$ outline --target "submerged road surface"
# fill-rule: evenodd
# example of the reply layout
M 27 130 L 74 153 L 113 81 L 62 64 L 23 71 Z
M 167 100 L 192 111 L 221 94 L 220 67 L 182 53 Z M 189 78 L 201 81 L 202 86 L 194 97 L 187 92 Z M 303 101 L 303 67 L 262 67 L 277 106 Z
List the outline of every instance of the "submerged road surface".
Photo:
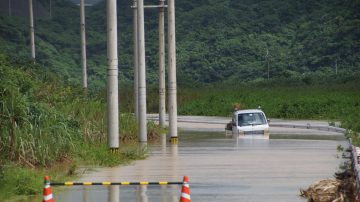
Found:
M 341 154 L 336 151 L 337 144 L 346 145 L 345 140 L 319 140 L 285 139 L 237 139 L 225 137 L 225 133 L 203 132 L 187 132 L 182 134 L 178 145 L 169 145 L 164 139 L 159 144 L 150 147 L 150 155 L 147 159 L 138 161 L 130 165 L 111 168 L 100 168 L 96 171 L 84 174 L 80 181 L 92 181 L 97 182 L 110 181 L 181 181 L 184 175 L 189 176 L 192 201 L 204 202 L 259 201 L 306 201 L 298 196 L 300 188 L 305 188 L 315 181 L 332 177 L 337 170 L 342 161 Z M 172 202 L 179 201 L 181 187 L 176 185 L 166 185 L 164 186 L 144 186 L 84 187 L 67 187 L 57 193 L 54 193 L 56 202 L 82 201 L 137 202 L 157 201 L 164 202 Z

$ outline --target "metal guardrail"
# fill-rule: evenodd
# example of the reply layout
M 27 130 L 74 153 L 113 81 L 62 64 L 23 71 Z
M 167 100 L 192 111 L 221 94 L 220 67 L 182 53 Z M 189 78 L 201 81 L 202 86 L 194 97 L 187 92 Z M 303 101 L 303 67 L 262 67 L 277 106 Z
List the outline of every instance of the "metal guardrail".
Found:
M 290 124 L 284 123 L 271 123 L 270 121 L 269 126 L 272 127 L 277 127 L 290 128 L 309 129 L 324 131 L 336 132 L 345 134 L 346 133 L 346 129 L 338 127 L 321 125 L 312 125 L 308 123 L 309 124 L 300 124 L 288 123 Z M 228 122 L 213 120 L 204 121 L 198 120 L 188 120 L 178 119 L 178 122 L 189 123 L 196 123 L 215 124 L 227 124 Z M 156 117 L 149 117 L 146 119 L 156 121 L 159 119 Z
M 193 120 L 188 120 L 180 119 L 179 117 L 178 122 L 185 123 L 197 123 L 212 124 L 225 124 L 228 122 L 224 121 L 215 121 L 217 120 L 213 121 L 209 120 L 210 121 Z M 148 117 L 147 120 L 156 121 L 158 121 L 158 118 L 154 117 Z M 168 119 L 165 120 L 168 121 Z
M 276 127 L 292 128 L 309 129 L 319 130 L 324 131 L 328 131 L 341 133 L 345 133 L 346 131 L 346 129 L 332 126 L 325 126 L 317 125 L 305 124 L 307 125 L 301 124 L 293 124 L 275 123 L 270 123 L 269 126 Z

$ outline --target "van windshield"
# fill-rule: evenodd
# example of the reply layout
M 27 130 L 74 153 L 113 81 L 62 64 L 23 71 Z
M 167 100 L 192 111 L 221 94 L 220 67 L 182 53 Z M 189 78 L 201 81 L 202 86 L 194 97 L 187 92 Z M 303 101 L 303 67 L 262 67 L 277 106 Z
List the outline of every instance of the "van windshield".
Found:
M 264 116 L 263 113 L 246 113 L 242 114 L 238 114 L 238 126 L 242 126 L 255 125 L 261 125 L 266 124 L 266 121 Z

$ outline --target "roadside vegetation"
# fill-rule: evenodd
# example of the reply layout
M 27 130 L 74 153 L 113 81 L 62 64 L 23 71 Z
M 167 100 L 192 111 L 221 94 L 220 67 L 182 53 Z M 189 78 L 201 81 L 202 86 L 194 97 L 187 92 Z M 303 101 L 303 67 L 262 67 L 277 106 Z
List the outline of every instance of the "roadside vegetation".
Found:
M 90 92 L 86 93 L 81 89 L 63 84 L 60 78 L 49 72 L 43 66 L 35 64 L 31 61 L 26 61 L 15 58 L 11 58 L 0 54 L 0 200 L 15 195 L 31 195 L 40 193 L 44 174 L 49 173 L 53 175 L 53 179 L 60 180 L 76 174 L 77 167 L 86 165 L 113 166 L 146 157 L 144 151 L 139 150 L 137 146 L 137 125 L 132 114 L 123 113 L 120 118 L 122 147 L 118 154 L 111 154 L 107 146 L 105 110 L 105 101 L 99 93 Z M 151 121 L 148 125 L 149 138 L 154 140 L 163 130 Z
M 360 90 L 358 89 L 359 83 L 351 83 L 347 84 L 312 85 L 292 86 L 267 86 L 247 85 L 242 85 L 211 87 L 192 89 L 181 89 L 179 93 L 179 113 L 183 115 L 229 116 L 231 116 L 233 104 L 240 103 L 243 108 L 257 108 L 259 105 L 265 111 L 268 117 L 276 118 L 295 119 L 310 119 L 327 120 L 333 125 L 336 121 L 340 121 L 342 127 L 348 128 L 353 130 L 360 131 L 360 124 L 358 120 L 360 119 Z
M 360 86 L 360 75 L 356 74 L 342 75 L 324 75 L 320 76 L 315 74 L 311 75 L 310 74 L 300 79 L 274 79 L 243 83 L 239 82 L 208 85 L 204 87 L 186 88 L 180 88 L 178 97 L 179 109 L 179 114 L 184 115 L 223 116 L 231 116 L 233 104 L 238 103 L 245 109 L 261 107 L 270 118 L 296 119 L 328 120 L 330 126 L 335 126 L 340 121 L 340 127 L 348 129 L 348 136 L 352 138 L 354 144 L 360 146 L 360 91 L 358 87 Z
M 271 81 L 262 83 L 242 84 L 228 84 L 195 88 L 191 88 L 180 89 L 179 96 L 179 114 L 186 115 L 225 116 L 231 116 L 233 104 L 238 103 L 244 108 L 257 108 L 259 105 L 264 110 L 268 117 L 274 118 L 326 120 L 333 126 L 340 121 L 340 127 L 348 128 L 348 136 L 352 138 L 354 144 L 360 146 L 360 89 L 359 91 L 360 81 L 357 79 L 350 79 L 343 78 L 348 82 L 334 82 L 315 84 L 300 84 L 295 86 L 290 83 L 286 84 L 273 84 Z
M 193 87 L 188 87 L 180 86 L 178 90 L 178 113 L 181 115 L 224 116 L 231 116 L 234 104 L 239 104 L 246 109 L 256 108 L 260 106 L 270 118 L 323 120 L 328 121 L 330 126 L 339 126 L 348 129 L 347 135 L 352 138 L 354 143 L 360 146 L 360 136 L 358 135 L 360 131 L 360 73 L 344 74 L 323 74 L 309 73 L 297 78 L 276 78 L 268 80 L 264 79 L 246 82 L 227 82 L 212 84 L 193 85 Z M 148 89 L 148 111 L 154 113 L 158 112 L 158 102 L 157 87 Z M 131 94 L 133 90 L 129 89 L 126 93 Z M 126 103 L 130 103 L 128 99 Z

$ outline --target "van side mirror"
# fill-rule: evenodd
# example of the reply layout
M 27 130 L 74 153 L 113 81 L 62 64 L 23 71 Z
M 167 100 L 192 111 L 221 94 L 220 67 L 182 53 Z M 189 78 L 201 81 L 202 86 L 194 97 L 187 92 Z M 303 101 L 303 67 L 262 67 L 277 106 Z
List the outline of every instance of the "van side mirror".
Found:
M 267 119 L 267 122 L 270 123 L 270 119 Z

